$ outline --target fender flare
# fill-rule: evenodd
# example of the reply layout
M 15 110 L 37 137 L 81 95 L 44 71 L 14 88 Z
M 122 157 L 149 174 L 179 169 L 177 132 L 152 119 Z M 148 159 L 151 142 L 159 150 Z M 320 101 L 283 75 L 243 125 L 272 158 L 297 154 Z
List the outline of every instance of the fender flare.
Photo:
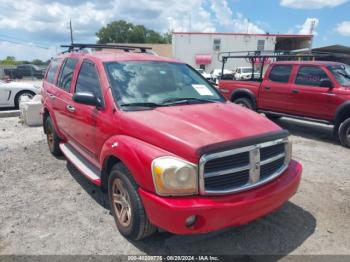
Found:
M 254 93 L 250 90 L 246 88 L 241 88 L 234 90 L 231 95 L 231 101 L 233 102 L 235 96 L 247 96 L 252 100 L 254 108 L 256 108 L 257 103 L 256 102 L 256 97 Z
M 109 138 L 102 147 L 100 156 L 101 176 L 101 184 L 102 188 L 107 189 L 108 181 L 108 171 L 109 160 L 113 158 L 124 164 L 132 174 L 136 183 L 144 189 L 153 192 L 155 191 L 151 171 L 151 164 L 154 159 L 161 156 L 171 156 L 171 153 L 133 137 L 124 135 L 116 135 Z
M 346 101 L 337 108 L 334 119 L 335 126 L 337 126 L 339 127 L 342 122 L 347 118 L 350 117 L 350 101 Z

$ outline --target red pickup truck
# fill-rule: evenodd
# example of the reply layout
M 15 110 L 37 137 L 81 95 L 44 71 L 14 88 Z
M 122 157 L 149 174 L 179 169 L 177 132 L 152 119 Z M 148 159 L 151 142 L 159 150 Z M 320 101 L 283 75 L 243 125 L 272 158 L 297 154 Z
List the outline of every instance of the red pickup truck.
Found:
M 287 61 L 272 63 L 267 70 L 262 81 L 246 81 L 224 80 L 220 81 L 219 85 L 219 89 L 224 96 L 229 100 L 240 105 L 259 112 L 265 113 L 268 118 L 275 119 L 284 116 L 325 123 L 334 125 L 334 132 L 339 138 L 342 144 L 347 147 L 350 147 L 350 66 L 340 63 L 335 62 L 313 61 Z
M 277 209 L 296 192 L 301 178 L 302 166 L 291 158 L 291 143 L 288 138 L 289 133 L 261 115 L 229 102 L 196 71 L 184 63 L 171 59 L 143 53 L 121 52 L 116 54 L 104 52 L 87 53 L 82 51 L 73 51 L 67 52 L 52 60 L 43 81 L 43 122 L 50 152 L 55 156 L 62 154 L 90 180 L 109 195 L 111 210 L 120 233 L 131 239 L 141 239 L 153 233 L 158 228 L 178 234 L 202 233 L 250 222 Z

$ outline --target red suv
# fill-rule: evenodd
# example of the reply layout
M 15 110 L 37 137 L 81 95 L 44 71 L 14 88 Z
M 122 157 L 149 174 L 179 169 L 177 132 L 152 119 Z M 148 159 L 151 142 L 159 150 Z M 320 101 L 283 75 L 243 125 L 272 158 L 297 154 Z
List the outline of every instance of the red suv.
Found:
M 300 181 L 302 168 L 299 163 L 291 159 L 291 144 L 288 138 L 288 133 L 269 120 L 252 111 L 230 103 L 195 70 L 182 62 L 145 53 L 126 52 L 131 50 L 119 47 L 125 51 L 117 53 L 100 52 L 90 53 L 72 50 L 53 59 L 46 73 L 43 86 L 43 121 L 50 151 L 55 157 L 62 153 L 90 180 L 109 194 L 111 210 L 119 231 L 128 238 L 139 239 L 146 237 L 160 228 L 178 234 L 203 233 L 249 222 L 267 214 L 278 208 L 296 192 Z

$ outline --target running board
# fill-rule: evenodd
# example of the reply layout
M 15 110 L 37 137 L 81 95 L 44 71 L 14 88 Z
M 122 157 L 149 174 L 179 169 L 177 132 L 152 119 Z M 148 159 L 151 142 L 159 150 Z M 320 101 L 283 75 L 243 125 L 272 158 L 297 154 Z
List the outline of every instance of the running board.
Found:
M 319 123 L 330 125 L 333 125 L 333 123 L 329 121 L 325 120 L 323 120 L 312 118 L 299 116 L 286 114 L 285 113 L 281 113 L 270 111 L 262 110 L 258 110 L 259 113 L 262 113 L 269 114 L 282 117 L 286 117 L 295 119 L 307 121 Z
M 100 174 L 99 170 L 91 164 L 80 154 L 76 151 L 73 147 L 66 143 L 60 143 L 60 148 L 62 152 L 65 156 L 82 174 L 93 183 L 99 186 L 101 185 L 101 181 Z

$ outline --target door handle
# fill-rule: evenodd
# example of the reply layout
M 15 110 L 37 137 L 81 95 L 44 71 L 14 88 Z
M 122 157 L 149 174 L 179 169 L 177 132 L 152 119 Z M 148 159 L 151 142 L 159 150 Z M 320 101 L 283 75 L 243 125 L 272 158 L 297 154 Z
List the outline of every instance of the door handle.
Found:
M 75 107 L 71 105 L 67 105 L 66 108 L 67 110 L 73 113 L 74 111 L 75 113 Z
M 298 90 L 294 89 L 290 91 L 292 92 L 290 93 L 294 94 L 298 94 L 300 92 Z
M 265 90 L 270 90 L 272 88 L 265 86 L 267 87 L 264 87 Z

